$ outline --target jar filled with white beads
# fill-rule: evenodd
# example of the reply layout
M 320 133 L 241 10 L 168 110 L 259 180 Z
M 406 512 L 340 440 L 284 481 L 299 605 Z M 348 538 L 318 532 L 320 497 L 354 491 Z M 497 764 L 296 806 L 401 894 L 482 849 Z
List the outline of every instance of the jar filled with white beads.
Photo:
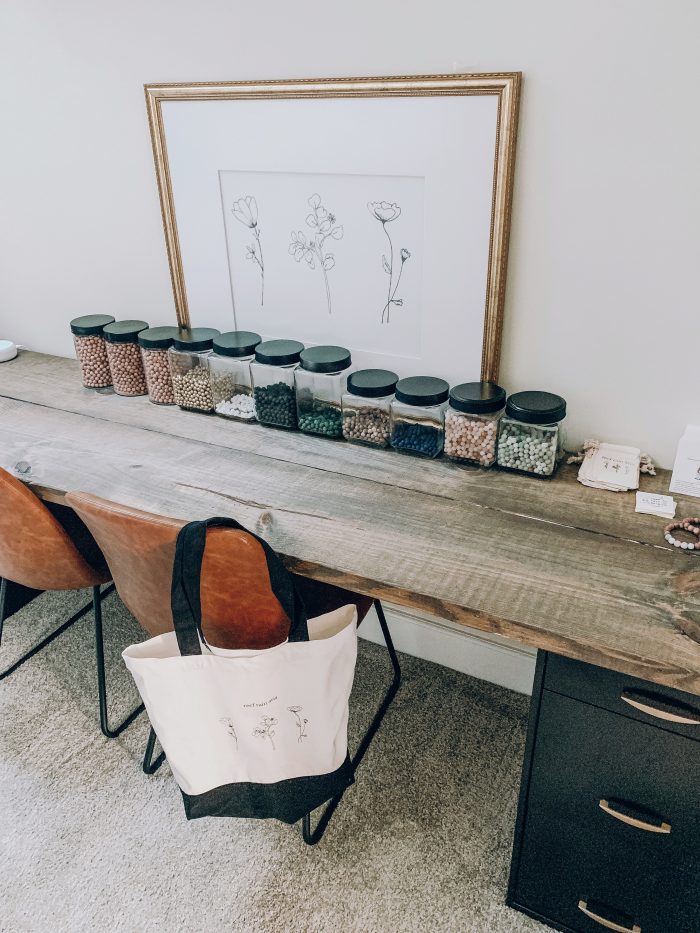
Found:
M 566 401 L 558 395 L 540 391 L 527 391 L 512 394 L 507 401 L 505 414 L 500 423 L 497 457 L 498 467 L 542 477 L 552 476 L 563 454 L 564 442 L 562 423 L 566 414 Z
M 245 331 L 234 331 L 221 334 L 213 340 L 213 352 L 209 358 L 209 368 L 211 391 L 216 413 L 224 417 L 247 422 L 256 420 L 255 405 L 250 367 L 256 347 L 261 343 L 261 336 L 257 333 Z
M 445 415 L 445 435 L 444 454 L 453 461 L 471 463 L 490 468 L 495 463 L 499 423 L 504 411 L 506 400 L 506 393 L 504 389 L 493 382 L 482 381 L 457 385 L 450 390 L 449 405 Z

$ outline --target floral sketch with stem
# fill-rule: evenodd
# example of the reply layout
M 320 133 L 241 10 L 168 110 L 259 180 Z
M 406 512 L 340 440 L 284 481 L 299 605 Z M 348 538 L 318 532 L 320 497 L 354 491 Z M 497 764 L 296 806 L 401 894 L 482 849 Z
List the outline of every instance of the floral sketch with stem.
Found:
M 297 728 L 299 733 L 298 738 L 298 742 L 301 743 L 304 738 L 308 737 L 306 729 L 308 722 L 308 718 L 302 718 L 300 715 L 304 708 L 300 706 L 288 706 L 288 711 L 292 713 L 295 718 Z
M 233 723 L 231 719 L 227 717 L 223 717 L 218 721 L 225 727 L 227 732 L 234 740 L 236 744 L 236 747 L 238 747 L 238 740 L 236 731 Z
M 400 265 L 394 282 L 394 246 L 390 233 L 387 229 L 387 224 L 397 220 L 401 213 L 401 207 L 396 203 L 381 201 L 367 203 L 368 210 L 382 225 L 383 231 L 389 242 L 389 260 L 385 254 L 382 255 L 382 266 L 384 271 L 389 277 L 387 300 L 382 309 L 381 323 L 390 323 L 390 312 L 392 305 L 401 307 L 404 299 L 395 297 L 396 295 L 405 263 L 410 257 L 410 252 L 403 247 L 400 251 Z
M 335 265 L 334 253 L 325 252 L 325 242 L 329 239 L 340 240 L 343 236 L 343 225 L 336 225 L 336 216 L 328 212 L 322 204 L 322 200 L 319 194 L 314 194 L 306 201 L 312 210 L 306 217 L 306 223 L 310 230 L 308 235 L 301 231 L 292 231 L 288 252 L 299 263 L 303 258 L 310 269 L 320 268 L 324 276 L 328 313 L 332 313 L 332 304 L 328 273 Z
M 232 208 L 234 218 L 251 230 L 254 238 L 253 243 L 246 246 L 246 257 L 259 267 L 261 282 L 261 294 L 260 305 L 264 307 L 264 261 L 260 231 L 258 224 L 258 207 L 255 197 L 246 196 L 235 201 Z
M 264 741 L 265 739 L 269 740 L 273 750 L 275 750 L 275 745 L 274 741 L 275 731 L 274 727 L 277 725 L 277 719 L 270 716 L 263 716 L 260 721 L 258 727 L 254 730 L 253 735 L 260 738 Z

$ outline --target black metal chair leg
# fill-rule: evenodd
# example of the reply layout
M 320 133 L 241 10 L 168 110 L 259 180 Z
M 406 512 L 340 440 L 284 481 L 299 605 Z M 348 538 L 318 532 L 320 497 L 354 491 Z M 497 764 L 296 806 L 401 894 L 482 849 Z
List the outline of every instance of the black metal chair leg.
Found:
M 127 728 L 144 709 L 143 703 L 137 707 L 114 729 L 110 728 L 108 718 L 103 636 L 101 598 L 107 595 L 107 591 L 100 595 L 100 587 L 93 587 L 93 599 L 95 638 L 96 662 L 101 732 L 108 738 L 116 738 Z M 107 589 L 110 593 L 115 587 L 111 585 Z
M 357 751 L 352 759 L 353 769 L 357 769 L 363 759 L 387 712 L 401 684 L 401 669 L 381 603 L 378 599 L 374 599 L 374 604 L 393 669 L 393 677 L 392 682 L 379 708 L 358 747 Z M 315 845 L 320 841 L 330 820 L 342 799 L 344 791 L 329 801 L 319 819 L 314 830 L 311 829 L 311 813 L 306 814 L 302 819 L 302 838 L 307 845 Z
M 158 770 L 165 760 L 165 754 L 162 750 L 160 755 L 153 761 L 153 755 L 157 738 L 155 731 L 151 727 L 145 753 L 142 767 L 144 772 L 148 775 L 152 775 Z
M 81 618 L 88 613 L 93 606 L 93 602 L 89 602 L 13 664 L 0 674 L 0 681 L 8 677 L 27 661 L 36 655 Z M 2 638 L 7 592 L 7 580 L 3 577 L 0 581 L 0 643 Z

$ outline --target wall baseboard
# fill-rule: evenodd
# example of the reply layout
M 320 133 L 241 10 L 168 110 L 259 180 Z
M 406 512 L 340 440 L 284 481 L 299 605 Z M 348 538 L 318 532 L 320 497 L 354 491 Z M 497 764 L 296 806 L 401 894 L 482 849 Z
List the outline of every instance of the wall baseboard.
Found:
M 384 603 L 385 612 L 395 646 L 401 652 L 436 663 L 523 694 L 531 695 L 535 668 L 536 650 L 495 635 L 466 628 L 451 622 L 407 611 Z M 359 636 L 376 643 L 384 643 L 374 608 L 359 628 Z

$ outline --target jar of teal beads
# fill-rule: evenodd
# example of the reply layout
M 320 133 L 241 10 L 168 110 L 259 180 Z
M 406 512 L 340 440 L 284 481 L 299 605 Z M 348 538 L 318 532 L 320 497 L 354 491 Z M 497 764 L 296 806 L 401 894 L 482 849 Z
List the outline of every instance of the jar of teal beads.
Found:
M 505 413 L 500 425 L 497 458 L 497 465 L 503 468 L 542 477 L 548 477 L 553 475 L 564 453 L 564 438 L 562 424 L 566 414 L 566 401 L 558 395 L 540 391 L 526 391 L 513 394 L 508 398 Z
M 342 397 L 347 385 L 347 378 L 352 361 L 350 351 L 342 347 L 334 346 L 317 346 L 303 350 L 300 355 L 300 363 L 295 373 L 297 416 L 299 429 L 304 432 L 334 438 L 342 437 L 342 414 L 341 407 Z

